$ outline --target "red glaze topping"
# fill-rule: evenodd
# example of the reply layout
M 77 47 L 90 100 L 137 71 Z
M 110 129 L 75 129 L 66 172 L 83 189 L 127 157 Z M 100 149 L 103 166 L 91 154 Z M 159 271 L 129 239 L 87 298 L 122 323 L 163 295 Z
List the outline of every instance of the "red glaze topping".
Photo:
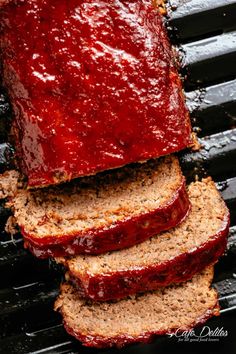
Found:
M 182 183 L 174 195 L 171 201 L 161 208 L 157 209 L 145 214 L 127 219 L 116 223 L 109 228 L 92 229 L 88 232 L 79 234 L 71 234 L 67 235 L 63 234 L 52 237 L 51 235 L 40 238 L 28 232 L 21 226 L 21 232 L 25 240 L 25 244 L 35 256 L 41 258 L 65 256 L 70 256 L 82 253 L 91 254 L 100 254 L 109 251 L 116 250 L 132 246 L 139 243 L 152 236 L 176 226 L 186 218 L 190 209 L 190 204 L 187 192 L 185 186 L 185 179 L 183 178 Z
M 48 185 L 79 176 L 92 174 L 102 170 L 118 167 L 131 162 L 144 160 L 178 151 L 191 144 L 191 130 L 189 120 L 182 93 L 181 84 L 172 56 L 173 56 L 159 12 L 152 6 L 151 1 L 123 0 L 94 1 L 90 0 L 20 0 L 12 2 L 1 10 L 1 42 L 3 62 L 3 79 L 12 100 L 15 116 L 15 131 L 18 136 L 18 153 L 30 186 Z

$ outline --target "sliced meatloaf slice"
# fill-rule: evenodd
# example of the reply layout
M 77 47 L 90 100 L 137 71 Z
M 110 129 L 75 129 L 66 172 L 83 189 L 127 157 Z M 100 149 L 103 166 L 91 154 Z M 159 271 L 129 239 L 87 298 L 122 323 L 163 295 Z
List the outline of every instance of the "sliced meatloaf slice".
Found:
M 175 228 L 153 237 L 131 248 L 96 256 L 78 256 L 69 260 L 62 260 L 69 270 L 69 276 L 83 296 L 100 301 L 124 297 L 135 293 L 153 289 L 173 283 L 180 282 L 190 279 L 194 274 L 200 271 L 208 265 L 215 263 L 225 250 L 229 224 L 229 212 L 211 179 L 206 179 L 201 182 L 192 183 L 188 189 L 189 196 L 192 207 L 190 212 L 185 221 Z
M 98 176 L 93 176 L 77 180 L 65 185 L 35 190 L 20 190 L 12 201 L 14 215 L 29 248 L 35 255 L 40 257 L 70 255 L 75 255 L 81 253 L 97 254 L 112 250 L 116 250 L 136 244 L 161 231 L 173 227 L 184 219 L 190 207 L 184 180 L 177 157 L 170 156 L 157 160 L 126 167 L 118 170 L 104 173 Z
M 0 9 L 0 44 L 2 67 L 1 77 L 10 97 L 14 113 L 14 137 L 18 159 L 31 187 L 45 186 L 65 182 L 77 177 L 89 175 L 105 170 L 119 167 L 133 162 L 144 161 L 178 151 L 192 145 L 190 121 L 182 90 L 182 85 L 175 63 L 175 56 L 172 51 L 162 17 L 151 1 L 121 0 L 98 1 L 36 0 L 19 1 L 15 0 Z
M 99 302 L 94 302 L 80 298 L 77 290 L 70 285 L 66 284 L 62 285 L 61 293 L 55 305 L 55 309 L 57 309 L 61 312 L 66 330 L 72 335 L 82 342 L 85 346 L 94 347 L 100 347 L 123 346 L 130 343 L 141 342 L 148 342 L 156 335 L 161 335 L 175 332 L 178 328 L 178 332 L 191 329 L 196 325 L 203 323 L 210 317 L 219 314 L 219 308 L 217 296 L 217 292 L 210 287 L 213 275 L 213 268 L 210 267 L 187 282 L 179 285 L 174 285 L 151 292 L 140 295 L 133 296 L 119 301 L 107 302 L 103 303 Z

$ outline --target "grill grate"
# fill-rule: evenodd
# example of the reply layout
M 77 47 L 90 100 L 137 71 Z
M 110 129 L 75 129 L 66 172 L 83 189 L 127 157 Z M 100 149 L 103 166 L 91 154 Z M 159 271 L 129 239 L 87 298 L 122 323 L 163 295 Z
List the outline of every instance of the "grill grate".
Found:
M 179 0 L 170 2 L 170 15 L 169 24 L 171 37 L 175 44 L 181 44 L 183 75 L 187 75 L 188 80 L 185 80 L 185 90 L 194 128 L 198 133 L 203 149 L 196 153 L 180 153 L 183 170 L 189 181 L 197 175 L 202 176 L 209 174 L 213 176 L 231 212 L 231 226 L 227 252 L 216 266 L 215 285 L 219 292 L 222 309 L 222 317 L 210 321 L 211 328 L 222 327 L 229 332 L 229 336 L 216 343 L 177 343 L 173 339 L 160 338 L 154 343 L 146 346 L 142 345 L 123 349 L 121 353 L 154 353 L 158 352 L 197 353 L 202 346 L 211 353 L 236 353 L 234 320 L 236 305 L 236 165 L 236 74 L 235 66 L 236 58 L 236 0 Z M 61 278 L 61 271 L 48 261 L 39 261 L 24 250 L 20 234 L 14 240 L 10 240 L 8 235 L 2 231 L 0 246 L 0 264 L 1 276 L 0 299 L 0 330 L 2 337 L 0 341 L 0 354 L 53 353 L 100 353 L 104 352 L 82 347 L 64 332 L 59 315 L 53 312 L 52 307 Z M 11 167 L 12 149 L 6 140 L 7 133 L 6 126 L 10 125 L 10 107 L 3 91 L 0 95 L 0 172 Z M 0 204 L 0 231 L 3 230 L 9 211 Z M 105 353 L 116 353 L 116 350 L 106 350 Z M 179 5 L 176 11 L 173 10 Z

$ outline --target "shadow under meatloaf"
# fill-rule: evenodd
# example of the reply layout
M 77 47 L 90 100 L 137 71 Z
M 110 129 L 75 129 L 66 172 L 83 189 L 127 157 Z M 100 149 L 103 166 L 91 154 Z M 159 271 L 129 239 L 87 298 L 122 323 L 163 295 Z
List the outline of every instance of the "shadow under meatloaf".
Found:
M 136 244 L 161 231 L 175 226 L 181 222 L 189 212 L 190 206 L 185 184 L 185 179 L 182 174 L 177 157 L 168 156 L 142 164 L 124 167 L 115 171 L 103 173 L 96 176 L 85 177 L 60 186 L 35 190 L 20 189 L 11 201 L 15 218 L 24 237 L 26 245 L 38 257 L 73 255 L 81 253 L 98 254 L 117 249 L 121 249 Z
M 175 332 L 178 328 L 178 333 L 189 330 L 198 325 L 203 323 L 211 317 L 219 315 L 219 307 L 217 293 L 215 289 L 211 288 L 211 283 L 213 276 L 213 266 L 194 276 L 190 281 L 178 285 L 174 285 L 151 292 L 126 298 L 122 300 L 102 303 L 94 302 L 80 298 L 77 290 L 68 284 L 61 285 L 61 293 L 55 304 L 55 309 L 60 311 L 63 317 L 64 325 L 68 333 L 80 340 L 84 346 L 100 348 L 116 346 L 119 347 L 132 343 L 142 342 L 146 343 L 151 341 L 157 335 L 162 335 Z
M 26 1 L 14 1 L 0 9 L 0 40 L 3 83 L 9 94 L 14 112 L 14 132 L 18 159 L 24 173 L 28 178 L 28 186 L 33 187 L 44 186 L 67 181 L 80 176 L 90 175 L 105 170 L 120 167 L 132 162 L 145 161 L 183 149 L 192 144 L 190 120 L 185 104 L 182 89 L 181 81 L 176 68 L 175 61 L 164 25 L 162 17 L 151 1 L 85 1 L 49 0 L 45 1 L 30 0 Z
M 131 248 L 96 256 L 80 256 L 70 259 L 59 259 L 58 261 L 63 262 L 69 270 L 68 275 L 82 296 L 98 301 L 103 301 L 120 298 L 139 292 L 155 289 L 161 286 L 166 286 L 172 283 L 177 283 L 190 279 L 195 273 L 199 272 L 207 266 L 215 263 L 225 250 L 229 226 L 229 213 L 227 208 L 212 180 L 208 178 L 200 182 L 192 183 L 188 188 L 189 197 L 192 207 L 188 217 L 180 225 L 173 229 L 155 236 Z

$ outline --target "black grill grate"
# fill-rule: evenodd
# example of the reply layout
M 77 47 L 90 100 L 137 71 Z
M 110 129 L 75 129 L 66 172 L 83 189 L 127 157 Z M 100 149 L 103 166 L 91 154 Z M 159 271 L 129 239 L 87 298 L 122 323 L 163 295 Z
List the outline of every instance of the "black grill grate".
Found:
M 236 304 L 236 135 L 236 0 L 179 0 L 170 2 L 171 7 L 169 24 L 171 37 L 176 45 L 182 43 L 181 50 L 183 61 L 183 75 L 187 75 L 185 82 L 187 101 L 192 117 L 194 128 L 198 133 L 203 148 L 200 152 L 180 154 L 182 166 L 188 180 L 194 179 L 195 175 L 203 176 L 210 173 L 217 182 L 218 187 L 231 211 L 231 226 L 227 252 L 216 266 L 215 285 L 219 291 L 222 310 L 222 317 L 210 321 L 211 328 L 222 327 L 229 332 L 229 336 L 219 342 L 195 343 L 178 343 L 171 339 L 161 338 L 151 345 L 140 345 L 123 349 L 121 353 L 153 354 L 157 352 L 162 353 L 197 353 L 202 347 L 210 353 L 236 353 L 236 348 L 234 323 Z M 65 333 L 61 324 L 61 317 L 52 310 L 53 304 L 61 278 L 61 271 L 47 261 L 39 261 L 24 250 L 20 234 L 15 240 L 10 240 L 8 235 L 2 230 L 0 246 L 0 264 L 1 276 L 0 299 L 0 331 L 2 338 L 0 342 L 0 353 L 6 354 L 49 353 L 100 353 L 104 351 L 84 348 Z M 11 167 L 12 149 L 6 141 L 7 131 L 6 127 L 10 125 L 10 107 L 3 91 L 0 95 L 0 172 Z M 0 204 L 0 229 L 3 230 L 9 212 Z M 116 350 L 106 350 L 104 353 L 116 353 Z M 178 4 L 177 10 L 173 11 Z

